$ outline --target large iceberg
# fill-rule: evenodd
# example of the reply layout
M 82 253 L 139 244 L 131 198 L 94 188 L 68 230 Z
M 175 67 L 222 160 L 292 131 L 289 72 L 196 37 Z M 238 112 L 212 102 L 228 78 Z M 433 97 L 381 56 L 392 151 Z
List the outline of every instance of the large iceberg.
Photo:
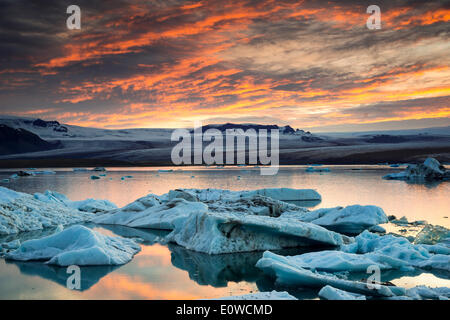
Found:
M 100 213 L 109 211 L 117 208 L 117 206 L 111 202 L 107 200 L 102 200 L 88 199 L 80 201 L 72 201 L 62 194 L 52 191 L 47 190 L 45 193 L 35 193 L 34 196 L 37 200 L 44 202 L 55 203 L 60 204 L 69 208 L 74 209 L 85 212 L 96 213 Z
M 384 211 L 379 207 L 370 205 L 366 206 L 356 205 L 351 205 L 353 206 L 330 208 L 325 208 L 312 211 L 298 217 L 303 221 L 314 223 L 336 232 L 348 234 L 358 234 L 365 230 L 384 223 L 388 223 L 388 219 Z
M 394 180 L 421 181 L 431 181 L 450 180 L 450 171 L 448 170 L 435 159 L 433 158 L 427 158 L 423 164 L 415 165 L 409 165 L 406 170 L 401 172 L 389 174 L 384 176 L 383 179 L 390 180 Z
M 26 231 L 33 231 L 65 225 L 84 222 L 89 220 L 93 217 L 93 213 L 79 211 L 68 207 L 60 203 L 54 202 L 42 201 L 31 195 L 14 191 L 0 186 L 0 235 L 8 235 Z
M 306 201 L 321 200 L 321 196 L 317 191 L 310 189 L 302 189 L 280 188 L 262 189 L 247 191 L 234 191 L 218 189 L 211 189 L 177 189 L 178 194 L 183 193 L 190 194 L 191 198 L 186 200 L 192 201 L 195 199 L 202 202 L 222 200 L 234 200 L 243 197 L 247 197 L 255 195 L 263 196 L 282 201 Z M 177 194 L 173 192 L 169 192 L 168 194 L 161 196 L 161 199 L 171 199 Z
M 121 265 L 130 261 L 136 253 L 140 251 L 140 246 L 132 240 L 120 237 L 109 237 L 81 225 L 76 225 L 58 233 L 50 236 L 35 240 L 30 240 L 25 242 L 16 250 L 6 254 L 6 259 L 25 261 L 34 261 L 32 260 L 44 261 L 48 264 L 63 266 L 77 265 L 79 266 L 102 265 Z
M 210 212 L 206 213 L 198 212 L 190 215 L 185 221 L 178 220 L 172 233 L 167 236 L 166 240 L 177 244 L 191 250 L 212 254 L 218 254 L 270 250 L 274 250 L 304 246 L 338 246 L 350 241 L 350 239 L 337 233 L 328 230 L 317 225 L 288 218 L 252 215 L 243 215 L 229 212 L 215 213 Z

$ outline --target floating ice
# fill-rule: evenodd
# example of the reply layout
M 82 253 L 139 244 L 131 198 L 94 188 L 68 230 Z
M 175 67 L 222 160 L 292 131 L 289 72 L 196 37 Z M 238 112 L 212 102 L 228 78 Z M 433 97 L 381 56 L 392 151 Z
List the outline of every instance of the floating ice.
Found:
M 165 203 L 160 204 L 158 199 L 152 195 L 142 198 L 131 204 L 121 209 L 114 210 L 110 212 L 94 218 L 93 222 L 101 224 L 113 224 L 139 228 L 144 228 L 168 230 L 174 229 L 175 224 L 178 220 L 182 223 L 189 216 L 196 213 L 205 213 L 208 208 L 205 204 L 197 202 L 189 202 L 183 199 L 175 199 Z
M 211 189 L 178 189 L 174 191 L 190 193 L 197 201 L 213 201 L 226 199 L 231 200 L 255 195 L 259 195 L 282 201 L 304 201 L 321 200 L 321 196 L 317 191 L 310 189 L 299 189 L 281 188 L 263 189 L 247 191 L 235 191 L 216 189 Z M 161 196 L 163 200 L 171 193 Z
M 350 240 L 346 237 L 316 225 L 289 218 L 276 218 L 268 216 L 245 215 L 228 212 L 214 213 L 197 212 L 191 214 L 184 220 L 177 220 L 174 231 L 167 236 L 166 240 L 177 244 L 191 250 L 211 254 L 218 254 L 270 250 L 274 250 L 304 246 L 338 246 Z
M 42 260 L 49 264 L 63 266 L 76 265 L 80 266 L 97 265 L 120 265 L 129 262 L 140 249 L 139 245 L 132 240 L 119 237 L 112 237 L 106 236 L 83 226 L 77 225 L 53 235 L 39 239 L 26 241 L 16 250 L 6 254 L 6 259 L 23 261 Z
M 301 220 L 320 225 L 326 228 L 337 232 L 351 234 L 358 234 L 367 229 L 379 225 L 377 224 L 387 223 L 388 219 L 385 213 L 380 207 L 374 206 L 370 206 L 352 205 L 354 206 L 332 208 L 328 209 L 320 209 L 306 213 L 300 217 Z
M 390 180 L 397 180 L 420 181 L 433 181 L 446 180 L 450 179 L 450 171 L 446 170 L 436 159 L 432 158 L 427 158 L 423 164 L 415 165 L 409 165 L 406 170 L 398 173 L 394 173 L 390 174 L 384 176 L 383 179 Z
M 285 257 L 268 252 L 265 252 L 262 259 L 259 260 L 256 266 L 261 269 L 267 274 L 277 279 L 277 283 L 284 285 L 291 286 L 316 287 L 321 288 L 328 285 L 338 289 L 359 294 L 371 296 L 388 297 L 401 295 L 405 295 L 406 290 L 402 288 L 379 284 L 376 288 L 369 288 L 365 282 L 347 280 L 328 273 L 320 273 L 316 271 L 308 270 L 297 265 Z
M 60 204 L 72 209 L 74 209 L 85 212 L 96 213 L 104 212 L 112 210 L 117 208 L 117 206 L 111 202 L 107 200 L 102 200 L 88 199 L 80 201 L 72 201 L 62 194 L 52 191 L 47 190 L 44 194 L 39 193 L 35 193 L 34 198 L 43 202 Z
M 357 294 L 334 288 L 328 285 L 327 285 L 320 290 L 318 294 L 321 298 L 328 300 L 366 300 L 366 297 L 363 295 Z
M 57 227 L 59 225 L 65 225 L 83 222 L 89 220 L 94 216 L 91 213 L 79 211 L 68 207 L 60 203 L 40 201 L 31 195 L 17 192 L 0 186 L 0 235 L 7 235 L 25 231 L 30 231 L 41 230 L 45 228 Z
M 330 169 L 328 168 L 317 168 L 310 166 L 312 167 L 309 167 L 304 171 L 308 173 L 323 172 L 330 172 Z
M 445 227 L 428 224 L 418 233 L 414 241 L 415 244 L 428 244 L 430 245 L 435 244 L 442 241 L 447 238 L 450 238 L 450 230 L 446 228 Z

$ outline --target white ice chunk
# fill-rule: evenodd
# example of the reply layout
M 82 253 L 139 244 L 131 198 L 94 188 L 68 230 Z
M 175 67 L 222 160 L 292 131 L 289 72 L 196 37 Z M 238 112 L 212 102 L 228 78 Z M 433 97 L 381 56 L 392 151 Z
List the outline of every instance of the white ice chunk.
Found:
M 132 240 L 119 237 L 111 237 L 103 235 L 95 231 L 80 225 L 77 225 L 53 235 L 39 239 L 26 241 L 16 250 L 5 255 L 7 259 L 23 261 L 38 260 L 43 260 L 47 263 L 62 266 L 76 265 L 80 266 L 97 265 L 120 265 L 129 262 L 140 249 L 139 245 Z
M 47 190 L 44 194 L 39 193 L 35 193 L 34 196 L 37 200 L 39 200 L 43 202 L 56 203 L 63 205 L 69 208 L 74 209 L 85 212 L 96 213 L 109 211 L 117 208 L 117 206 L 111 202 L 107 200 L 102 200 L 88 199 L 80 201 L 72 201 L 62 194 L 52 191 Z
M 0 187 L 0 235 L 4 235 L 15 234 L 20 232 L 29 231 L 41 230 L 45 228 L 56 227 L 59 225 L 65 225 L 83 222 L 90 220 L 93 216 L 91 213 L 76 210 L 56 202 L 44 202 L 37 199 L 31 195 L 23 193 L 18 193 L 9 189 Z
M 382 208 L 371 205 L 366 206 L 356 205 L 351 205 L 353 206 L 331 208 L 327 209 L 325 208 L 312 211 L 300 217 L 301 220 L 320 225 L 328 229 L 341 233 L 358 234 L 367 229 L 388 222 L 388 219 Z
M 369 296 L 380 296 L 389 297 L 399 295 L 405 295 L 406 290 L 402 288 L 391 286 L 386 286 L 381 284 L 375 288 L 371 288 L 364 282 L 354 281 L 343 279 L 331 274 L 321 273 L 305 269 L 299 266 L 294 264 L 287 258 L 270 252 L 265 252 L 262 258 L 258 261 L 256 266 L 261 269 L 267 274 L 277 279 L 277 283 L 284 285 L 291 286 L 316 287 L 322 288 L 327 285 L 346 291 Z
M 203 213 L 207 212 L 208 208 L 205 204 L 198 202 L 189 202 L 183 199 L 176 199 L 162 204 L 152 195 L 140 199 L 133 203 L 121 209 L 111 211 L 111 212 L 96 217 L 91 221 L 101 224 L 110 224 L 121 225 L 138 228 L 160 229 L 165 230 L 172 230 L 177 222 L 182 223 L 190 216 L 196 213 Z
M 353 293 L 338 289 L 335 288 L 328 285 L 327 285 L 320 290 L 318 294 L 321 298 L 328 300 L 366 300 L 366 297 L 363 295 Z

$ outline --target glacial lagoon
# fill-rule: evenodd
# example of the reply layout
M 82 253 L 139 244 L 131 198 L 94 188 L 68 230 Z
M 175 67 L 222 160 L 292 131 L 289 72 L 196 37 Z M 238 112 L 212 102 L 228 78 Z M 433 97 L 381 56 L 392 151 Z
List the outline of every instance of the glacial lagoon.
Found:
M 121 207 L 149 193 L 162 194 L 177 188 L 213 188 L 235 190 L 246 190 L 266 188 L 308 188 L 317 190 L 322 196 L 322 202 L 296 203 L 312 209 L 358 204 L 381 206 L 387 215 L 404 216 L 410 221 L 422 220 L 450 228 L 449 211 L 450 183 L 419 184 L 382 180 L 382 176 L 400 169 L 383 166 L 356 166 L 326 166 L 331 172 L 305 172 L 306 166 L 281 167 L 277 176 L 261 176 L 258 168 L 251 167 L 141 168 L 109 168 L 105 175 L 96 180 L 89 179 L 94 172 L 74 172 L 72 168 L 50 168 L 44 170 L 54 170 L 57 174 L 39 175 L 14 179 L 0 185 L 21 192 L 32 193 L 50 190 L 64 194 L 73 200 L 82 200 L 87 198 L 106 199 Z M 204 299 L 243 294 L 261 291 L 284 290 L 301 299 L 317 299 L 318 291 L 305 288 L 283 288 L 276 285 L 272 279 L 266 277 L 254 264 L 262 257 L 262 252 L 216 255 L 209 255 L 190 251 L 175 245 L 161 245 L 157 240 L 165 235 L 163 231 L 144 230 L 125 227 L 87 224 L 88 227 L 107 235 L 144 238 L 141 251 L 127 264 L 119 266 L 81 268 L 81 291 L 66 289 L 67 274 L 66 269 L 35 262 L 0 261 L 0 299 Z M 449 274 L 422 272 L 402 273 L 392 271 L 382 273 L 382 281 L 390 281 L 399 286 L 408 288 L 420 285 L 435 287 L 450 287 Z M 411 226 L 398 228 L 390 224 L 382 226 L 388 230 L 404 235 L 414 235 L 419 228 Z M 48 234 L 52 230 L 46 230 L 7 237 L 7 241 L 17 238 L 22 240 L 39 238 Z M 9 178 L 16 170 L 9 169 L 0 171 L 0 181 Z M 293 249 L 279 252 L 284 255 L 294 255 L 302 253 L 305 249 Z M 351 275 L 359 280 L 368 275 Z

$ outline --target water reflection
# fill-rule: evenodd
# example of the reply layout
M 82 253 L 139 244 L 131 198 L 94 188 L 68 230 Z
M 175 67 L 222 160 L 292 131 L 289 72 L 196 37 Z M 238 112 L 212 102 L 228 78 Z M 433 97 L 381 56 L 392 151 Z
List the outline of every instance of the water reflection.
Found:
M 40 262 L 26 262 L 5 260 L 7 265 L 15 265 L 23 275 L 34 276 L 38 276 L 42 278 L 56 283 L 65 287 L 67 284 L 67 280 L 70 275 L 66 272 L 67 268 L 50 265 Z M 88 267 L 80 267 L 81 272 L 80 291 L 84 291 L 89 289 L 93 286 L 98 283 L 100 279 L 104 277 L 108 274 L 118 269 L 121 266 L 90 266 Z

